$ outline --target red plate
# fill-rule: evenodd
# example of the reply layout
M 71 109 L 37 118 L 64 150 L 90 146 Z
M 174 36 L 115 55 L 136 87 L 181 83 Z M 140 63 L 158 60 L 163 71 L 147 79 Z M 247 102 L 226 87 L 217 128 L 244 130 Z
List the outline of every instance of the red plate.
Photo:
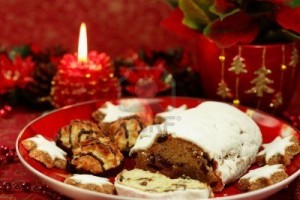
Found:
M 124 197 L 104 194 L 90 191 L 82 189 L 63 183 L 63 181 L 68 174 L 66 171 L 58 169 L 49 169 L 37 161 L 29 157 L 28 152 L 21 144 L 21 141 L 27 138 L 32 137 L 37 134 L 41 134 L 46 138 L 53 141 L 57 135 L 57 131 L 63 126 L 69 124 L 72 119 L 83 119 L 92 120 L 91 113 L 104 104 L 107 100 L 99 100 L 97 101 L 92 101 L 69 106 L 53 111 L 36 119 L 27 125 L 20 133 L 17 139 L 16 146 L 18 155 L 22 163 L 33 173 L 39 177 L 55 190 L 69 197 L 79 199 L 125 199 Z M 260 190 L 244 193 L 240 192 L 236 187 L 236 183 L 234 183 L 229 185 L 220 193 L 214 195 L 220 199 L 260 199 L 271 195 L 285 187 L 300 174 L 300 154 L 293 159 L 291 164 L 287 168 L 288 178 L 278 183 Z M 265 113 L 241 106 L 238 108 L 249 114 L 254 119 L 261 129 L 263 136 L 263 142 L 268 143 L 278 136 L 283 136 L 293 134 L 299 138 L 299 132 L 291 126 L 283 121 Z M 154 116 L 155 113 L 163 111 L 169 105 L 177 107 L 185 104 L 190 108 L 194 107 L 204 101 L 203 99 L 198 99 L 178 97 L 163 97 L 165 98 L 145 99 L 130 99 L 130 101 L 135 100 L 141 101 L 146 107 L 150 116 Z M 115 99 L 110 101 L 117 104 L 119 100 Z

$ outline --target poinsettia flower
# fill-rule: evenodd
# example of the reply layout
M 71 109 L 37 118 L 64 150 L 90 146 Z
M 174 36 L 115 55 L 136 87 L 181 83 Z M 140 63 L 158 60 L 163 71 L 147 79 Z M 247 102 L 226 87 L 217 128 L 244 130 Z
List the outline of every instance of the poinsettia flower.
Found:
M 290 8 L 292 7 L 285 6 L 280 9 L 277 15 L 277 22 L 285 29 L 296 32 L 296 33 L 300 33 L 300 25 L 299 21 L 300 17 L 300 7 Z M 294 20 L 291 20 L 292 19 Z
M 216 44 L 222 48 L 226 48 L 239 43 L 251 43 L 257 36 L 259 32 L 259 25 L 249 16 L 245 13 L 241 11 L 227 17 L 224 20 L 218 19 L 207 26 L 204 31 L 204 34 L 216 42 Z
M 147 65 L 145 62 L 140 59 L 136 59 L 134 67 L 129 68 L 127 67 L 121 67 L 120 69 L 120 73 L 123 78 L 130 84 L 125 87 L 125 88 L 129 93 L 133 94 L 137 94 L 138 96 L 149 97 L 154 95 L 158 92 L 161 92 L 166 90 L 170 88 L 170 85 L 164 82 L 163 78 L 163 74 L 164 74 L 166 70 L 165 68 L 165 64 L 163 60 L 158 60 L 151 66 Z
M 0 70 L 1 68 L 0 75 L 0 93 L 5 93 L 9 90 L 15 87 L 18 87 L 23 88 L 27 86 L 27 84 L 33 81 L 32 75 L 33 73 L 34 64 L 31 59 L 30 57 L 24 58 L 17 54 L 12 62 L 6 55 L 0 55 Z

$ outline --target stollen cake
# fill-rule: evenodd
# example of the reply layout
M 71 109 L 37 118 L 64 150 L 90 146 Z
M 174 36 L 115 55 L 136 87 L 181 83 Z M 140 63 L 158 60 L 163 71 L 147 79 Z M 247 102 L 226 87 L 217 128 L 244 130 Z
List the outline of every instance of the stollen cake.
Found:
M 255 161 L 258 150 L 262 143 L 262 136 L 259 128 L 255 122 L 246 114 L 233 106 L 225 103 L 210 101 L 206 101 L 194 108 L 181 112 L 176 123 L 170 123 L 167 121 L 159 125 L 155 125 L 149 126 L 142 131 L 139 136 L 134 147 L 130 150 L 130 155 L 135 157 L 136 167 L 139 168 L 152 171 L 157 171 L 172 178 L 177 178 L 183 175 L 206 183 L 210 185 L 214 191 L 221 191 L 224 187 L 224 185 L 237 180 L 241 175 L 245 173 L 250 166 Z
M 197 199 L 206 199 L 213 196 L 211 189 L 208 185 L 192 179 L 187 179 L 181 178 L 175 179 L 171 179 L 159 173 L 153 173 L 149 171 L 145 171 L 140 169 L 135 169 L 131 170 L 124 170 L 119 174 L 117 176 L 115 180 L 115 187 L 117 191 L 118 195 L 130 197 L 146 198 L 157 199 L 190 199 L 188 200 Z

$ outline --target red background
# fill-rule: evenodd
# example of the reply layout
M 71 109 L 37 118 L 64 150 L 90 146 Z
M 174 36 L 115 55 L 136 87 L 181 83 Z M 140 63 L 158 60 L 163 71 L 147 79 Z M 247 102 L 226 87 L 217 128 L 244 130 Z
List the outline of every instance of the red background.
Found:
M 0 0 L 0 45 L 7 47 L 22 44 L 33 43 L 38 45 L 43 48 L 55 45 L 61 45 L 66 48 L 71 52 L 77 51 L 78 39 L 80 23 L 84 21 L 87 25 L 89 50 L 95 50 L 107 53 L 113 57 L 118 55 L 129 49 L 138 50 L 145 47 L 155 50 L 163 50 L 180 46 L 192 52 L 193 41 L 186 41 L 172 33 L 164 29 L 160 25 L 161 21 L 169 14 L 172 8 L 163 0 L 87 0 L 83 1 L 65 0 L 45 0 L 41 1 L 35 0 Z M 298 84 L 298 89 L 295 91 L 296 97 L 292 104 L 295 109 L 300 104 L 297 99 L 300 99 L 300 84 Z

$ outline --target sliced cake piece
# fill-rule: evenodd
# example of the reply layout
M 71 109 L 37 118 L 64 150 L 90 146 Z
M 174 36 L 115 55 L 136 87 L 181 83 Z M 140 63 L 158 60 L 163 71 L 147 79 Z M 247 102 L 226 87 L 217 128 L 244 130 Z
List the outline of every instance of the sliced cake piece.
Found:
M 207 184 L 194 180 L 187 178 L 183 178 L 171 179 L 166 176 L 159 173 L 153 173 L 149 171 L 145 171 L 140 169 L 135 169 L 131 170 L 124 170 L 118 174 L 115 180 L 115 187 L 118 195 L 130 197 L 148 198 L 157 199 L 199 199 L 208 198 L 213 196 L 211 189 Z

